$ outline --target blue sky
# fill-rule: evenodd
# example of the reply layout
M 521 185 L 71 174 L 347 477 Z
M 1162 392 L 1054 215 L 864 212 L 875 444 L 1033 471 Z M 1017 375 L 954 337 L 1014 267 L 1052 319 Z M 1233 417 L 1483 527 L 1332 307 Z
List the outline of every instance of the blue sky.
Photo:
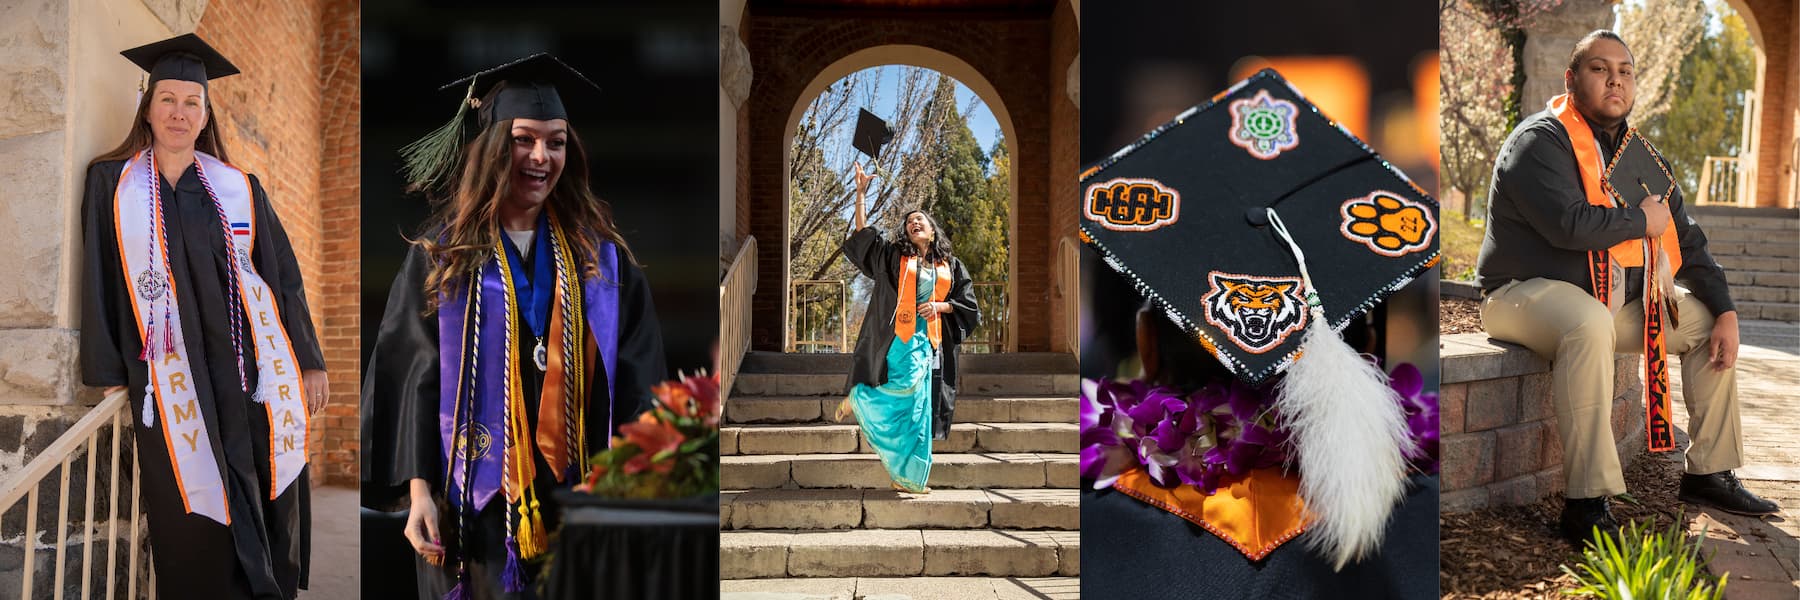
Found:
M 1000 136 L 1000 128 L 992 112 L 984 99 L 980 99 L 974 92 L 961 82 L 957 80 L 955 95 L 960 112 L 965 111 L 969 126 L 984 152 L 991 152 L 994 142 Z M 895 93 L 900 87 L 901 69 L 891 65 L 887 68 L 873 67 L 862 72 L 882 68 L 876 99 L 873 106 L 867 107 L 880 116 L 887 117 L 893 114 L 898 100 Z

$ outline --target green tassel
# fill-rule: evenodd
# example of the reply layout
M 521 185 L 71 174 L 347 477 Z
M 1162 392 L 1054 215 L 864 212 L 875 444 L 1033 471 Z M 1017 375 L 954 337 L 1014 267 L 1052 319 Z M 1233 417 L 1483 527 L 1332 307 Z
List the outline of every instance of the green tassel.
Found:
M 434 191 L 447 183 L 449 176 L 459 165 L 463 141 L 464 119 L 470 107 L 476 82 L 472 81 L 455 115 L 449 122 L 401 148 L 399 152 L 403 162 L 403 174 L 411 189 L 419 191 Z

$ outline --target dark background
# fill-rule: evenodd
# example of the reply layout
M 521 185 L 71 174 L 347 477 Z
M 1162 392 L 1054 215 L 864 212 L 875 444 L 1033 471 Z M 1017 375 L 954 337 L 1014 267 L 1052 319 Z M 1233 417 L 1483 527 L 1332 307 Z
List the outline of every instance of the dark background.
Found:
M 598 106 L 569 105 L 570 121 L 589 153 L 591 187 L 612 205 L 620 230 L 650 279 L 671 375 L 711 367 L 711 348 L 718 333 L 717 147 L 718 29 L 716 4 L 696 1 L 624 2 L 422 2 L 402 0 L 364 3 L 362 34 L 362 365 L 366 367 L 391 284 L 408 246 L 401 234 L 414 235 L 430 210 L 423 196 L 404 194 L 397 149 L 450 120 L 463 92 L 437 89 L 465 75 L 538 52 L 551 52 L 601 86 Z M 384 575 L 364 578 L 365 598 L 413 598 L 413 553 L 401 533 L 406 514 L 362 510 L 363 572 Z
M 1233 66 L 1256 57 L 1347 57 L 1357 61 L 1366 74 L 1369 91 L 1368 132 L 1357 133 L 1379 153 L 1384 147 L 1382 106 L 1413 102 L 1413 70 L 1422 57 L 1435 55 L 1438 43 L 1437 13 L 1429 1 L 1358 3 L 1329 1 L 1222 3 L 1168 3 L 1133 0 L 1110 2 L 1083 15 L 1083 64 L 1082 82 L 1081 159 L 1084 167 L 1093 165 L 1189 107 L 1200 104 L 1237 81 L 1232 75 Z M 1135 311 L 1142 299 L 1090 251 L 1084 253 L 1082 376 L 1112 377 L 1121 361 L 1135 354 Z M 1377 330 L 1389 361 L 1414 362 L 1426 375 L 1428 391 L 1438 389 L 1436 334 L 1439 268 L 1434 268 L 1394 295 L 1376 312 Z M 1436 193 L 1437 179 L 1432 163 L 1384 155 L 1428 192 Z M 1415 114 L 1417 125 L 1435 131 L 1437 114 Z
M 363 5 L 363 49 L 362 362 L 366 365 L 391 283 L 407 248 L 401 234 L 413 235 L 429 211 L 423 196 L 404 194 L 397 149 L 450 120 L 462 92 L 437 89 L 465 75 L 540 51 L 551 52 L 601 86 L 599 106 L 570 106 L 571 123 L 588 149 L 592 188 L 613 205 L 618 225 L 651 282 L 670 369 L 691 372 L 711 366 L 710 349 L 718 333 L 717 146 L 717 8 L 712 2 L 433 2 L 378 2 Z

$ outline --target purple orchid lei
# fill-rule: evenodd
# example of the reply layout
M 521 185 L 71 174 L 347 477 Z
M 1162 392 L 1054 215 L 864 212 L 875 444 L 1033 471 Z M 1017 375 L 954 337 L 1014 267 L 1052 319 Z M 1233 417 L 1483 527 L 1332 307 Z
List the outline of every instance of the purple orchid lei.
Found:
M 1216 492 L 1223 475 L 1241 476 L 1253 469 L 1283 465 L 1288 459 L 1288 433 L 1276 426 L 1272 390 L 1253 387 L 1235 379 L 1216 381 L 1187 394 L 1172 386 L 1153 386 L 1141 380 L 1125 381 L 1083 380 L 1080 401 L 1080 466 L 1082 478 L 1094 480 L 1094 489 L 1109 488 L 1123 472 L 1142 465 L 1158 486 L 1193 485 L 1209 495 Z M 1392 386 L 1400 397 L 1418 450 L 1408 457 L 1417 471 L 1436 473 L 1438 457 L 1438 406 L 1436 393 L 1423 393 L 1423 380 L 1418 368 L 1403 362 L 1391 375 Z

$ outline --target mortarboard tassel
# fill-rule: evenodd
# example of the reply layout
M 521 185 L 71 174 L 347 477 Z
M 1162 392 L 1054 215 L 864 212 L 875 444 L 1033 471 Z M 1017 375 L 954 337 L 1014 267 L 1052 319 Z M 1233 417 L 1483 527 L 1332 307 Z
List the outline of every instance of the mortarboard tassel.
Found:
M 403 174 L 412 190 L 424 191 L 436 189 L 445 184 L 451 172 L 460 166 L 460 155 L 462 151 L 464 119 L 474 99 L 475 81 L 471 81 L 470 87 L 461 100 L 457 111 L 451 120 L 423 137 L 408 144 L 399 150 L 403 163 Z
M 1290 434 L 1301 476 L 1299 493 L 1311 518 L 1308 545 L 1331 561 L 1336 571 L 1372 552 L 1379 546 L 1388 516 L 1405 491 L 1406 457 L 1412 446 L 1400 399 L 1390 386 L 1386 375 L 1370 360 L 1355 351 L 1332 329 L 1307 269 L 1304 256 L 1273 209 L 1267 209 L 1269 222 L 1292 252 L 1299 266 L 1311 319 L 1299 353 L 1277 389 L 1276 410 Z
M 506 542 L 506 561 L 501 577 L 501 583 L 504 590 L 509 593 L 517 593 L 525 590 L 525 578 L 523 570 L 520 564 L 518 543 L 515 538 L 509 536 Z
M 154 382 L 146 383 L 142 419 L 145 428 L 154 428 L 155 424 L 156 404 L 157 400 L 155 395 Z

